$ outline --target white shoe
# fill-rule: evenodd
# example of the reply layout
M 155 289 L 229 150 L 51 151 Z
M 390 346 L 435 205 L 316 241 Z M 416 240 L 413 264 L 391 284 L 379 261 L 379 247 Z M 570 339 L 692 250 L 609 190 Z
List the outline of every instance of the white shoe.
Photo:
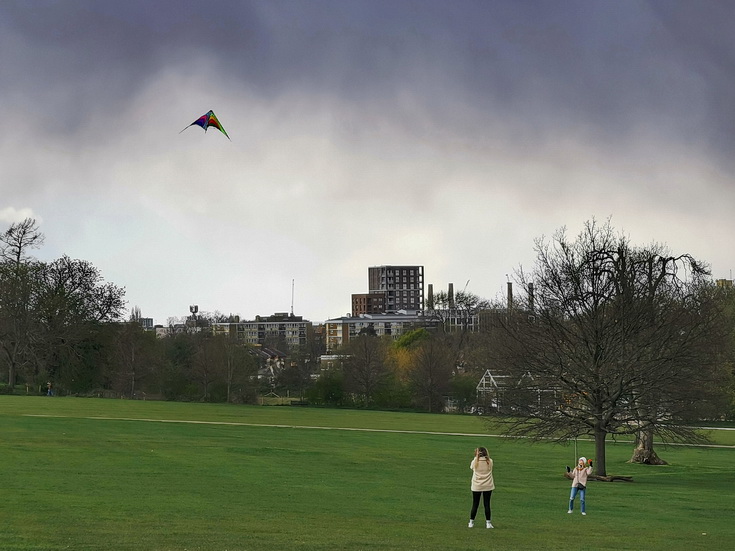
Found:
M 473 528 L 474 526 L 474 520 L 470 520 L 468 526 L 469 528 Z
M 487 529 L 491 529 L 494 528 L 494 527 L 491 522 L 492 521 L 486 521 L 486 527 Z
M 586 516 L 586 512 L 582 512 L 581 514 Z
M 569 514 L 572 514 L 573 512 L 574 511 L 570 509 L 566 512 Z

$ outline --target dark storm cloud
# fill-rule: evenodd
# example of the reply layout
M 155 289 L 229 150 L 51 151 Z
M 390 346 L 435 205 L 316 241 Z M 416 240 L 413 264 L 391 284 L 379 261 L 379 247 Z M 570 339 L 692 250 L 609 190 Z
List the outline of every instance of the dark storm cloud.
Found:
M 250 38 L 259 32 L 252 26 L 257 23 L 246 4 L 232 3 L 204 11 L 200 2 L 145 2 L 137 1 L 115 2 L 70 2 L 26 2 L 4 3 L 0 8 L 0 23 L 6 43 L 14 39 L 19 42 L 5 47 L 6 54 L 0 53 L 2 82 L 0 86 L 12 89 L 17 87 L 40 98 L 47 111 L 49 125 L 68 130 L 84 121 L 83 112 L 88 109 L 113 109 L 125 102 L 157 72 L 172 64 L 183 64 L 195 53 L 216 59 L 220 52 L 248 50 Z
M 214 65 L 214 70 L 237 78 L 243 88 L 268 96 L 294 90 L 380 106 L 386 115 L 400 120 L 405 115 L 397 97 L 403 93 L 452 131 L 473 132 L 480 141 L 486 113 L 499 112 L 516 121 L 517 141 L 532 141 L 549 132 L 574 132 L 605 141 L 624 141 L 643 123 L 689 139 L 732 145 L 733 33 L 733 5 L 724 3 L 619 2 L 325 1 L 304 2 L 86 1 L 2 3 L 3 30 L 23 43 L 17 55 L 2 55 L 4 87 L 20 86 L 37 91 L 54 113 L 50 120 L 67 129 L 80 119 L 72 115 L 74 108 L 105 109 L 125 101 L 159 71 L 175 64 L 185 71 L 189 60 L 204 57 Z M 471 105 L 473 113 L 459 113 L 454 104 Z M 199 66 L 191 64 L 191 79 L 198 79 Z
M 735 3 L 704 0 L 700 2 L 682 1 L 652 4 L 653 9 L 669 37 L 666 43 L 672 57 L 678 61 L 678 66 L 686 70 L 692 77 L 697 79 L 706 114 L 705 119 L 707 131 L 704 137 L 709 145 L 724 157 L 732 157 L 732 151 L 735 146 L 735 34 L 733 30 L 735 23 Z M 692 129 L 693 138 L 701 137 L 702 133 Z M 668 92 L 676 93 L 673 88 Z
M 369 2 L 361 3 L 303 2 L 272 12 L 263 25 L 270 30 L 269 61 L 284 68 L 283 75 L 271 74 L 276 85 L 339 95 L 359 103 L 378 103 L 387 115 L 399 120 L 405 115 L 396 97 L 405 92 L 448 131 L 481 141 L 497 113 L 513 122 L 515 134 L 508 139 L 532 143 L 570 133 L 605 144 L 625 144 L 642 131 L 678 142 L 700 144 L 720 149 L 723 144 L 733 145 L 732 125 L 727 115 L 732 110 L 733 42 L 727 23 L 735 22 L 732 6 L 698 9 L 696 3 L 688 3 L 685 18 L 677 15 L 680 6 L 665 2 Z M 472 107 L 464 112 L 456 108 L 457 104 Z

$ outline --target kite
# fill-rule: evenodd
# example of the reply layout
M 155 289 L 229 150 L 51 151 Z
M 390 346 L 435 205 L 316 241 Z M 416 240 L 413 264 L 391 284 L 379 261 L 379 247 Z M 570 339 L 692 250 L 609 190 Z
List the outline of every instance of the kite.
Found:
M 183 129 L 180 133 L 182 132 L 191 126 L 197 125 L 203 128 L 206 133 L 209 126 L 214 127 L 221 131 L 228 139 L 230 139 L 228 135 L 212 110 L 210 110 L 192 123 Z

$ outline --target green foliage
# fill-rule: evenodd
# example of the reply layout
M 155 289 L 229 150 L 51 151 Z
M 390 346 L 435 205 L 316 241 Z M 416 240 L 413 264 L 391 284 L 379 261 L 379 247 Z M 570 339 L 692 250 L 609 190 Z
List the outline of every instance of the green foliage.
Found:
M 209 401 L 214 402 L 227 402 L 227 388 L 226 384 L 222 381 L 218 381 L 213 383 L 210 387 L 209 394 Z
M 402 349 L 411 348 L 430 337 L 430 333 L 424 328 L 419 328 L 405 333 L 393 342 L 393 346 L 398 349 Z
M 341 370 L 335 369 L 331 369 L 322 374 L 312 386 L 307 391 L 306 396 L 309 402 L 318 405 L 324 405 L 338 407 L 347 405 L 347 397 L 344 391 L 344 379 Z
M 466 413 L 470 407 L 477 401 L 477 392 L 476 388 L 479 380 L 478 376 L 470 374 L 463 374 L 461 375 L 456 375 L 450 380 L 450 385 L 452 396 L 456 401 L 459 412 Z
M 409 383 L 413 393 L 415 406 L 432 413 L 443 412 L 445 397 L 449 391 L 453 362 L 452 351 L 446 346 L 442 339 L 432 335 L 429 339 L 422 340 L 416 348 L 416 352 L 413 359 L 413 365 L 409 375 Z
M 404 409 L 411 409 L 413 405 L 411 390 L 409 384 L 401 380 L 392 373 L 389 373 L 382 382 L 374 395 L 374 399 L 373 404 L 376 408 L 393 410 Z

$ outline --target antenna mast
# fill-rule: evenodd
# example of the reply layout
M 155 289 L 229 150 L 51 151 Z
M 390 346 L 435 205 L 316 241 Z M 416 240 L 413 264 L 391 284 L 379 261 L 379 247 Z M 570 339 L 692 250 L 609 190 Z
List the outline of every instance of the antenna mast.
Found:
M 290 311 L 292 318 L 294 314 L 293 304 L 294 302 L 294 279 L 292 279 L 292 288 L 291 305 L 291 309 Z

